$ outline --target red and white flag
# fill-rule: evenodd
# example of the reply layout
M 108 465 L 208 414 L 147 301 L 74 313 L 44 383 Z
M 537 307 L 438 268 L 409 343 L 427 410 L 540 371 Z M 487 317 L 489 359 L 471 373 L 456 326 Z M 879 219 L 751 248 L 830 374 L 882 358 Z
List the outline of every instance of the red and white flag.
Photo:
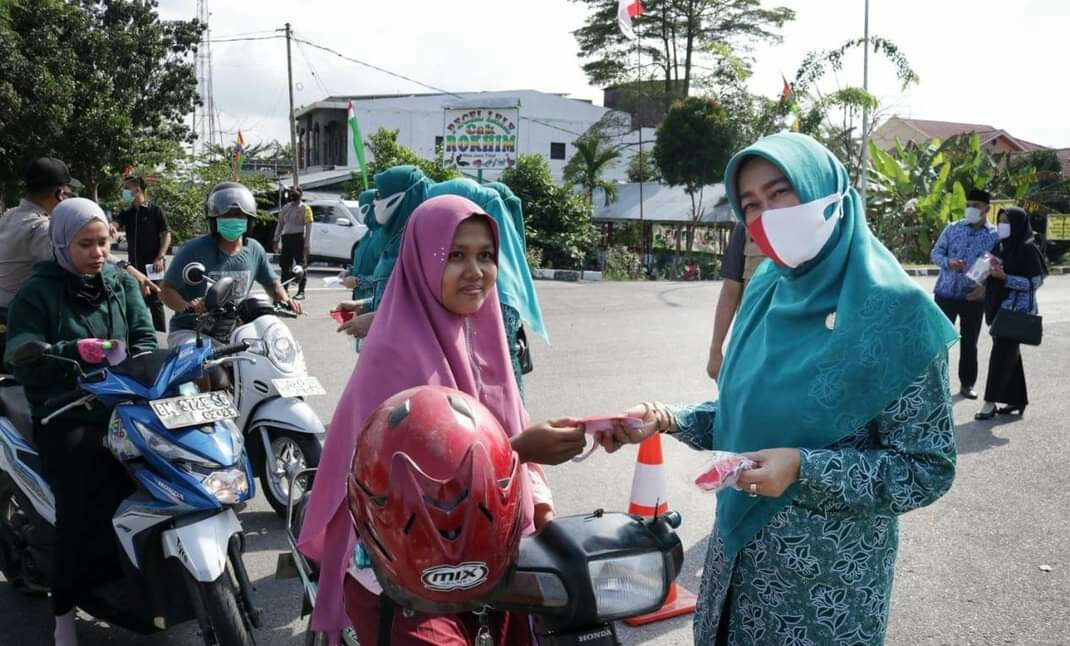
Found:
M 619 0 L 619 5 L 617 17 L 618 23 L 623 34 L 628 38 L 633 40 L 637 38 L 632 25 L 632 20 L 637 17 L 643 15 L 643 8 L 640 0 Z

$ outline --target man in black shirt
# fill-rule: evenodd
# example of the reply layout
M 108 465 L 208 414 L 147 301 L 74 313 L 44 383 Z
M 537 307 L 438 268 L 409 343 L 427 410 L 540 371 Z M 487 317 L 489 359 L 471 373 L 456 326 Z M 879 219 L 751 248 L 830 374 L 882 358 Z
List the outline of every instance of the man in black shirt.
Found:
M 166 267 L 165 255 L 171 243 L 171 234 L 165 215 L 159 207 L 148 202 L 145 195 L 145 180 L 141 177 L 129 177 L 124 180 L 122 188 L 122 202 L 127 208 L 116 217 L 116 225 L 126 233 L 129 265 L 148 275 L 162 273 Z M 159 288 L 150 281 L 148 291 L 144 293 L 145 301 L 152 315 L 154 327 L 159 332 L 166 332 L 166 322 L 163 304 L 158 297 Z

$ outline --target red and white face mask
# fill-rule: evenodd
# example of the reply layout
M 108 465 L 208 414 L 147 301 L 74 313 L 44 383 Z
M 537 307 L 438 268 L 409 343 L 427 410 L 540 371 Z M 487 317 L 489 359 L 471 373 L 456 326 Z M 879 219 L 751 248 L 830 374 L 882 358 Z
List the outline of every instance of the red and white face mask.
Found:
M 819 254 L 831 236 L 843 212 L 842 203 L 848 193 L 830 195 L 804 204 L 783 208 L 766 210 L 758 218 L 748 225 L 748 232 L 764 254 L 780 265 L 796 268 Z M 836 204 L 835 212 L 826 219 L 825 212 L 831 204 Z

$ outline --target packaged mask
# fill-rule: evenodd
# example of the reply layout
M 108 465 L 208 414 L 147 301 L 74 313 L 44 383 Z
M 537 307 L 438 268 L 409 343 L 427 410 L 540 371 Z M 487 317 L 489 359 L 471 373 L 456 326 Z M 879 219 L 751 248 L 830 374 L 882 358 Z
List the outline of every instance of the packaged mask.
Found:
M 694 479 L 694 483 L 700 490 L 710 493 L 715 493 L 727 487 L 735 487 L 739 477 L 743 471 L 753 468 L 757 465 L 751 460 L 736 453 L 721 451 L 713 451 L 709 460 L 706 465 Z
M 967 278 L 979 285 L 985 282 L 991 273 L 993 267 L 999 263 L 999 259 L 989 253 L 984 253 L 977 259 L 966 273 Z

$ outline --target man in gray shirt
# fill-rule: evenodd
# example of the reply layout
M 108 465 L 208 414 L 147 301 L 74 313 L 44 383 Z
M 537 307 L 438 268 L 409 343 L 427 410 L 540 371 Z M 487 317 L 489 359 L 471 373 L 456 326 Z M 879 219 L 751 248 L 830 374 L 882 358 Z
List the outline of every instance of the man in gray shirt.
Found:
M 311 208 L 302 202 L 303 190 L 299 187 L 292 187 L 288 193 L 289 202 L 280 209 L 274 239 L 276 252 L 280 254 L 279 262 L 282 272 L 282 281 L 285 286 L 292 277 L 292 271 L 294 264 L 306 265 L 309 257 L 313 216 Z M 307 278 L 303 275 L 298 282 L 297 300 L 303 299 Z

